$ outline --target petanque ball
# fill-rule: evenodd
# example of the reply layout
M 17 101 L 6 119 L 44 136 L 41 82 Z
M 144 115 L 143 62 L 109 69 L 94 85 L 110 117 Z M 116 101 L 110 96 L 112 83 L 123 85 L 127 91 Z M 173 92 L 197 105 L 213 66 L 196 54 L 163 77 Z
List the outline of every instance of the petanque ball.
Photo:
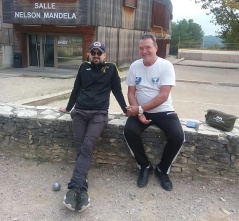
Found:
M 57 182 L 53 184 L 53 190 L 55 191 L 59 191 L 61 187 L 61 185 Z

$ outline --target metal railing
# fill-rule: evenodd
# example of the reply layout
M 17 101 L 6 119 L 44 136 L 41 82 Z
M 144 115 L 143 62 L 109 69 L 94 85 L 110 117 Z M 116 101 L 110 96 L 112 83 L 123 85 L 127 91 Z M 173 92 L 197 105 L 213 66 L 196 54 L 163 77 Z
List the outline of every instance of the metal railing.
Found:
M 185 48 L 192 49 L 209 50 L 228 50 L 239 51 L 239 44 L 235 43 L 216 43 L 210 46 L 207 46 L 203 44 L 205 43 L 193 42 L 189 42 L 185 43 L 181 42 L 178 44 L 178 48 Z
M 197 49 L 201 49 L 201 43 L 197 42 L 184 42 L 186 43 L 182 42 L 179 42 L 178 44 L 178 48 L 182 48 Z
M 2 28 L 0 31 L 0 44 L 5 45 L 13 45 L 14 41 L 13 43 L 14 40 L 13 39 L 13 29 L 11 28 Z

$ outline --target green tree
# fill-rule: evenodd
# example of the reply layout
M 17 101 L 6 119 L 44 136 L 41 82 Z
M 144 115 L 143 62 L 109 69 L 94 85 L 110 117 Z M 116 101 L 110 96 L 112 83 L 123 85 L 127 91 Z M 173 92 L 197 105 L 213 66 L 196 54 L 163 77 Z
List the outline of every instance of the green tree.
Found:
M 188 21 L 185 19 L 181 20 L 176 22 L 178 23 L 173 22 L 171 27 L 172 29 L 172 33 L 170 47 L 170 54 L 175 55 L 177 55 L 178 51 L 178 48 L 179 44 L 182 45 L 189 45 L 193 46 L 200 47 L 203 40 L 204 33 L 200 25 L 196 23 L 194 23 L 193 19 L 189 19 Z
M 223 40 L 224 38 L 224 43 L 239 43 L 239 1 L 237 0 L 195 0 L 196 3 L 202 3 L 202 8 L 205 9 L 209 10 L 212 15 L 213 13 L 213 20 L 214 24 L 217 24 L 221 26 L 221 30 L 218 33 Z

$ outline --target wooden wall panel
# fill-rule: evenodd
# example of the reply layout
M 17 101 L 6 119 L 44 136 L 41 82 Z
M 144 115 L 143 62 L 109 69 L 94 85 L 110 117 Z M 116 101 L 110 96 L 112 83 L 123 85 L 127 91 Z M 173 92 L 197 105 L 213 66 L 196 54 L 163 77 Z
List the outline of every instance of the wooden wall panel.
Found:
M 131 30 L 124 29 L 120 29 L 119 34 L 119 52 L 118 65 L 122 67 L 128 67 L 132 62 L 133 55 L 134 41 L 134 32 Z
M 106 61 L 108 61 L 116 63 L 118 62 L 118 28 L 104 27 L 100 26 L 98 27 L 97 36 L 97 40 L 105 44 L 107 57 L 106 55 Z
M 134 30 L 134 40 L 133 38 L 134 42 L 133 53 L 133 58 L 132 56 L 133 61 L 134 61 L 140 58 L 139 51 L 139 43 L 140 39 L 144 32 L 140 31 Z
M 135 10 L 134 8 L 124 7 L 123 6 L 122 17 L 122 28 L 129 29 L 134 29 L 135 19 Z
M 169 30 L 169 26 L 171 21 L 171 14 L 169 10 L 169 9 L 166 8 L 165 11 L 165 22 L 164 27 Z
M 106 61 L 108 61 L 113 62 L 117 64 L 119 68 L 129 67 L 129 66 L 134 60 L 139 59 L 139 51 L 138 47 L 140 38 L 144 32 L 140 31 L 134 30 L 121 29 L 106 27 L 98 27 L 97 34 L 97 38 L 95 38 L 105 44 L 106 48 L 107 58 L 106 56 Z
M 119 36 L 119 51 L 118 66 L 122 68 L 125 67 L 129 67 L 133 61 L 134 61 L 140 58 L 139 51 L 139 43 L 140 39 L 144 32 L 136 30 L 132 30 L 120 29 Z
M 99 26 L 110 27 L 120 27 L 122 22 L 121 23 L 122 17 L 122 9 L 123 5 L 122 0 L 113 0 L 115 1 L 109 0 L 88 0 L 88 12 L 89 10 L 88 17 L 88 24 Z
M 2 2 L 3 18 L 3 22 L 6 23 L 12 23 L 12 12 L 13 4 L 13 0 L 3 0 Z
M 148 1 L 142 0 L 138 0 L 137 4 L 137 8 L 135 13 L 135 22 L 134 29 L 139 30 L 146 31 L 150 31 L 151 29 L 152 5 L 152 0 L 146 0 Z

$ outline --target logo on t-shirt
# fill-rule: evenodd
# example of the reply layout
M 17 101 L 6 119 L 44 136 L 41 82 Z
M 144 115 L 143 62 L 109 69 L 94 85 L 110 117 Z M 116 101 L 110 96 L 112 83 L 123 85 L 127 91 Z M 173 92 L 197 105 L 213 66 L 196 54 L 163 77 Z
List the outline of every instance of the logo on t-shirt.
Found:
M 107 71 L 108 68 L 109 70 L 109 67 L 107 66 L 105 66 L 100 70 L 104 73 L 108 72 Z
M 136 77 L 135 83 L 137 84 L 135 85 L 139 85 L 142 79 L 141 77 Z
M 154 77 L 156 78 L 152 78 L 151 80 L 153 84 L 158 84 L 159 82 L 159 77 Z

